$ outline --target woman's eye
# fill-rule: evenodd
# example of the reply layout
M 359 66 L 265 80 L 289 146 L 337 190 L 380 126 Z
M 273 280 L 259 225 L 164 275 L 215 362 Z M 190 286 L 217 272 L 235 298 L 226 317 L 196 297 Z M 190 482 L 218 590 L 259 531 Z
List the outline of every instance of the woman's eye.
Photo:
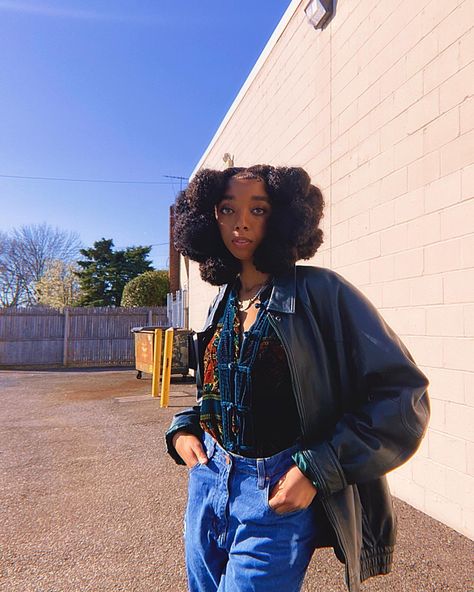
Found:
M 222 206 L 219 210 L 220 213 L 224 214 L 228 214 L 232 212 L 232 209 L 230 207 L 226 206 Z
M 254 214 L 258 215 L 262 215 L 266 213 L 267 210 L 263 208 L 258 207 L 253 209 Z

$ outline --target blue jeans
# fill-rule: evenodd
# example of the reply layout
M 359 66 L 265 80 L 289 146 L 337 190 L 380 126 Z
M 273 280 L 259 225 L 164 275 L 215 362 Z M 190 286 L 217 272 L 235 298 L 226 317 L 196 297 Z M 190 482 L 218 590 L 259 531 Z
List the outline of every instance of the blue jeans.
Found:
M 301 588 L 305 573 L 315 547 L 317 522 L 312 503 L 308 508 L 279 515 L 270 508 L 268 501 L 269 491 L 294 463 L 291 456 L 298 448 L 295 446 L 268 458 L 258 459 L 242 457 L 225 451 L 206 432 L 203 443 L 209 460 L 207 465 L 197 465 L 189 470 L 188 503 L 185 516 L 185 541 L 186 565 L 190 592 L 263 592 L 279 590 L 286 592 L 298 592 Z

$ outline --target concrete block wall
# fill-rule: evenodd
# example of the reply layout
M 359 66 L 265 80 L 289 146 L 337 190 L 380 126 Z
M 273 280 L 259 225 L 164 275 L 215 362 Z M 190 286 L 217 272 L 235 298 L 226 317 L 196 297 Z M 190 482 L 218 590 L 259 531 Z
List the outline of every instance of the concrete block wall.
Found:
M 305 21 L 304 4 L 294 0 L 197 167 L 223 168 L 222 155 L 230 151 L 239 167 L 262 162 L 305 167 L 322 190 L 327 203 L 324 221 L 325 244 L 309 263 L 333 268 L 363 290 L 402 338 L 431 382 L 432 420 L 424 442 L 414 458 L 388 476 L 395 495 L 468 536 L 474 536 L 474 195 L 474 31 L 474 5 L 471 0 L 423 0 L 419 2 L 380 0 L 338 0 L 336 16 L 324 31 L 316 31 Z M 196 265 L 191 264 L 189 272 L 191 327 L 200 328 L 210 299 L 217 291 L 201 282 Z

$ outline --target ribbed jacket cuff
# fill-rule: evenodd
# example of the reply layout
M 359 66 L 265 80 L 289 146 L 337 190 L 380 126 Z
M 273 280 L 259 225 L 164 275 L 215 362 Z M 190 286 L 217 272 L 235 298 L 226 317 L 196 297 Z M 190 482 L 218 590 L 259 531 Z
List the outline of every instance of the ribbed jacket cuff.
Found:
M 304 472 L 315 485 L 318 489 L 318 496 L 325 498 L 346 487 L 347 483 L 341 466 L 330 444 L 325 441 L 313 447 L 304 449 L 301 453 L 305 459 L 307 468 Z
M 386 547 L 377 548 L 376 552 L 362 548 L 361 554 L 360 569 L 360 580 L 361 582 L 371 577 L 384 574 L 388 574 L 392 569 L 394 546 L 384 546 Z
M 318 483 L 314 481 L 308 463 L 304 454 L 301 450 L 292 455 L 292 459 L 300 470 L 313 484 L 319 492 L 320 487 Z

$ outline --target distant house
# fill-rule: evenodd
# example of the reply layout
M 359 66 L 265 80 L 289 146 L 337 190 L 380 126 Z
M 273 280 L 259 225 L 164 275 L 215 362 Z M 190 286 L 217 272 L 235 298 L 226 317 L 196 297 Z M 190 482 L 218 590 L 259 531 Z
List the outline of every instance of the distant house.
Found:
M 203 167 L 222 168 L 224 153 L 233 155 L 236 167 L 259 163 L 304 166 L 322 190 L 327 204 L 324 222 L 325 244 L 310 263 L 335 269 L 364 291 L 402 338 L 431 381 L 432 418 L 429 432 L 415 458 L 389 475 L 393 494 L 470 537 L 474 536 L 474 450 L 473 435 L 474 415 L 474 236 L 473 231 L 474 209 L 474 122 L 473 4 L 467 1 L 373 2 L 338 1 L 335 13 L 325 29 L 314 29 L 305 15 L 306 2 L 292 1 L 195 169 Z M 189 327 L 199 329 L 216 289 L 201 282 L 197 264 L 181 261 L 180 285 L 189 289 Z

